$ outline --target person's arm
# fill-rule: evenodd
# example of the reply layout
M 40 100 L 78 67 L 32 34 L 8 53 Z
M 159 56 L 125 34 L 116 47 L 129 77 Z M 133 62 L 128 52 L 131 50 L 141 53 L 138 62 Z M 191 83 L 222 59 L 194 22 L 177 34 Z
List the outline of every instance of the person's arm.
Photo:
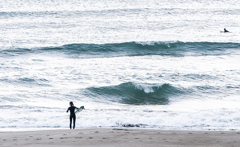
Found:
M 65 112 L 67 113 L 69 113 L 67 112 L 71 109 L 67 108 L 69 109 Z
M 75 110 L 78 109 L 75 105 Z

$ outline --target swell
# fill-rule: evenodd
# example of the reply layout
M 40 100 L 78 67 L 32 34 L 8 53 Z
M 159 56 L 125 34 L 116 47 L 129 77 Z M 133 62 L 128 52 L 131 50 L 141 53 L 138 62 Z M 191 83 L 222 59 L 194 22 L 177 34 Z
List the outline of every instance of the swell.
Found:
M 18 56 L 28 54 L 46 54 L 50 53 L 52 55 L 57 54 L 66 56 L 72 58 L 87 58 L 110 57 L 133 56 L 155 55 L 168 56 L 192 56 L 221 55 L 230 54 L 232 50 L 240 50 L 240 43 L 228 43 L 206 42 L 182 42 L 176 41 L 178 42 L 127 42 L 123 43 L 101 44 L 86 44 L 82 43 L 78 44 L 71 44 L 55 47 L 31 48 L 32 49 L 20 48 L 10 49 L 4 50 L 0 50 L 0 57 Z
M 213 98 L 213 96 L 218 99 L 220 95 L 221 96 L 235 95 L 240 93 L 239 89 L 240 85 L 228 85 L 217 86 L 196 84 L 189 87 L 179 86 L 177 87 L 167 83 L 161 84 L 137 84 L 132 82 L 123 83 L 118 85 L 98 87 L 90 87 L 85 90 L 82 94 L 86 97 L 94 100 L 95 101 L 106 103 L 111 102 L 115 102 L 124 104 L 135 105 L 167 105 L 174 101 L 180 101 L 185 99 L 200 98 L 206 98 L 210 97 Z
M 95 99 L 100 99 L 101 101 L 108 100 L 115 102 L 126 104 L 135 105 L 165 105 L 169 103 L 169 98 L 172 96 L 177 95 L 182 93 L 182 91 L 175 87 L 171 85 L 166 83 L 159 86 L 144 85 L 140 85 L 130 82 L 126 83 L 123 83 L 119 85 L 102 87 L 93 87 L 87 88 L 87 90 L 85 94 L 86 96 L 90 96 Z
M 5 79 L 7 78 L 0 79 L 0 82 L 5 84 L 20 85 L 21 85 L 21 87 L 25 86 L 26 87 L 39 86 L 44 87 L 48 87 L 52 86 L 50 85 L 48 80 L 46 79 L 38 79 L 23 77 L 25 78 L 9 79 Z

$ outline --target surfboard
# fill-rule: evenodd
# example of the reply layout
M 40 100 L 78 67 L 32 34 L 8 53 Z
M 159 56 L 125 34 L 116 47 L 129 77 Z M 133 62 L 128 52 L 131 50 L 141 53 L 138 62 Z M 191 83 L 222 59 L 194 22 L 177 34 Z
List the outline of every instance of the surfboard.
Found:
M 230 33 L 232 32 L 228 32 L 220 31 L 220 33 Z
M 74 113 L 81 112 L 84 108 L 85 110 L 84 106 L 81 106 L 81 107 L 77 109 Z

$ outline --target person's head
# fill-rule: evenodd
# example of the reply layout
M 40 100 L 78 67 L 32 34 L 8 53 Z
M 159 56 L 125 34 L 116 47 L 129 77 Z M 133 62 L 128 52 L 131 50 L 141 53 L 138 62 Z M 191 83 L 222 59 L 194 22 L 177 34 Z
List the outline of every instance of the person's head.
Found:
M 74 105 L 72 101 L 68 103 L 70 104 L 68 105 L 73 106 Z

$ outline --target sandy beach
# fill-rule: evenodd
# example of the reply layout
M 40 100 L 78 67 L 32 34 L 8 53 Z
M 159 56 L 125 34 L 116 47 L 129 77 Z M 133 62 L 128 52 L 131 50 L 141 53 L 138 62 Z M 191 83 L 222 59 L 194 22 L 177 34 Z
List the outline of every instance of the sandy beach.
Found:
M 240 147 L 240 132 L 232 131 L 229 132 L 225 131 L 180 131 L 152 130 L 146 129 L 112 128 L 104 128 L 100 129 L 86 129 L 64 130 L 56 130 L 34 131 L 12 132 L 0 132 L 0 147 L 9 147 L 13 146 L 24 147 L 55 147 L 59 146 L 70 147 L 74 146 L 95 147 L 157 147 L 155 146 L 164 147 Z

